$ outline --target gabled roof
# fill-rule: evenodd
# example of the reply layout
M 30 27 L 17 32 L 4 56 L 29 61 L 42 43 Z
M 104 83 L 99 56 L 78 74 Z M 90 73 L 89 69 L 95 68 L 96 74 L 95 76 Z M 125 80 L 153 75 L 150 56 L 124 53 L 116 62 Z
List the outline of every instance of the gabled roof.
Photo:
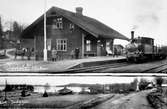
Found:
M 68 11 L 57 7 L 53 7 L 51 8 L 47 11 L 47 15 L 49 15 L 54 12 L 64 17 L 72 22 L 77 25 L 84 30 L 88 32 L 94 36 L 96 37 L 113 38 L 126 40 L 130 40 L 125 36 L 123 35 L 111 28 L 97 20 L 83 15 L 79 15 L 73 12 Z M 21 36 L 24 37 L 24 35 L 31 31 L 35 25 L 36 25 L 41 21 L 43 21 L 44 17 L 43 15 L 41 16 L 29 26 L 24 30 Z

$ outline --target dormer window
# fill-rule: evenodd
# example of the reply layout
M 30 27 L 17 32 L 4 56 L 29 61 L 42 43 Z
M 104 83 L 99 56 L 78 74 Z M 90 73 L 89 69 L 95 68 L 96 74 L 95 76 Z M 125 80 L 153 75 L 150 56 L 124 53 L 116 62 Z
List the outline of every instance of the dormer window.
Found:
M 63 25 L 62 18 L 57 18 L 53 20 L 53 29 L 63 29 Z
M 73 31 L 74 29 L 74 24 L 72 23 L 70 23 L 69 27 L 70 31 Z

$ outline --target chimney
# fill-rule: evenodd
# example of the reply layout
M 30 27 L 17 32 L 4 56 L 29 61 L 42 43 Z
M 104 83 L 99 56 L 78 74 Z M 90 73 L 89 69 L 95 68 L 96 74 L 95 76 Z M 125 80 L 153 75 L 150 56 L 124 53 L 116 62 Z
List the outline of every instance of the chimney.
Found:
M 134 38 L 134 31 L 131 31 L 131 40 L 135 39 Z
M 76 14 L 81 15 L 82 15 L 83 9 L 82 7 L 76 7 Z

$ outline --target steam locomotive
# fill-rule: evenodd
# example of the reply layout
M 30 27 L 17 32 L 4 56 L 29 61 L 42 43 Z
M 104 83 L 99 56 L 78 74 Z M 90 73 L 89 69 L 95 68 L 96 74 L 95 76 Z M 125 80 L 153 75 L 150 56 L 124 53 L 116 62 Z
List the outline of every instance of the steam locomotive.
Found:
M 134 38 L 134 31 L 131 31 L 131 39 L 129 44 L 128 45 L 127 44 L 125 48 L 126 52 L 126 55 L 127 61 L 136 62 L 142 62 L 148 60 L 163 59 L 165 59 L 167 55 L 167 47 L 163 46 L 165 47 L 159 47 L 154 45 L 154 39 L 149 37 L 140 37 Z

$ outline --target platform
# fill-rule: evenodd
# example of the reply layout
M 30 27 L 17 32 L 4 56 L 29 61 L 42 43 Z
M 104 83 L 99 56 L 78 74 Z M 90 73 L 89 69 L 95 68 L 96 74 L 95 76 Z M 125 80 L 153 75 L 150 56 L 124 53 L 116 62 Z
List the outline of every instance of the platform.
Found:
M 28 73 L 28 72 L 32 73 L 33 72 L 47 73 L 48 72 L 53 73 L 67 71 L 68 69 L 82 67 L 97 65 L 109 62 L 114 62 L 118 61 L 125 60 L 125 57 L 121 56 L 116 57 L 108 56 L 104 56 L 100 57 L 89 57 L 82 59 L 64 60 L 54 62 L 50 61 L 44 62 L 45 61 L 41 61 L 29 60 L 31 61 L 26 60 L 22 60 L 20 59 L 16 60 L 12 59 L 5 62 L 0 60 L 1 64 L 0 67 L 0 71 L 3 72 L 16 72 L 14 73 L 21 72 L 19 73 L 24 72 L 22 73 L 26 72 Z
M 57 62 L 47 61 L 48 62 L 42 61 L 36 61 L 34 57 L 30 58 L 33 60 L 27 60 L 26 58 L 22 60 L 21 57 L 19 57 L 16 59 L 14 59 L 14 56 L 8 53 L 9 52 L 13 50 L 14 49 L 8 49 L 6 54 L 9 57 L 6 59 L 0 59 L 0 72 L 7 73 L 26 73 L 24 72 L 29 73 L 56 73 L 60 72 L 63 73 L 63 71 L 68 71 L 70 69 L 86 67 L 89 67 L 98 65 L 102 65 L 108 63 L 110 63 L 118 61 L 122 61 L 126 59 L 124 56 L 112 57 L 114 56 L 106 56 L 90 57 L 86 57 L 82 59 L 63 60 L 55 61 Z

